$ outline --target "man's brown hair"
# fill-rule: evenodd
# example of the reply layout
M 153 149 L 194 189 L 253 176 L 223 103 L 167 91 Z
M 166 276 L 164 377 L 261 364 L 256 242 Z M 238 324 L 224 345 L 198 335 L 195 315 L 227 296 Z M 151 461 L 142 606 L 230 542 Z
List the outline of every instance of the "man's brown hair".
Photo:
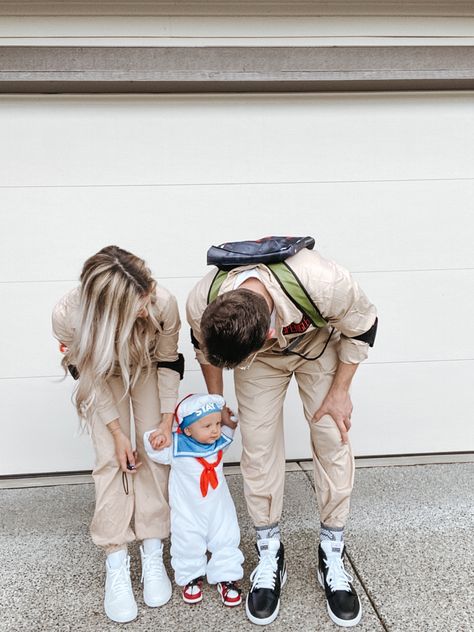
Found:
M 237 366 L 251 354 L 259 350 L 265 342 L 270 325 L 270 310 L 264 298 L 255 292 L 243 288 L 227 292 L 219 296 L 207 306 L 202 316 L 201 324 L 204 346 L 204 352 L 209 362 L 214 366 L 226 368 L 233 368 Z

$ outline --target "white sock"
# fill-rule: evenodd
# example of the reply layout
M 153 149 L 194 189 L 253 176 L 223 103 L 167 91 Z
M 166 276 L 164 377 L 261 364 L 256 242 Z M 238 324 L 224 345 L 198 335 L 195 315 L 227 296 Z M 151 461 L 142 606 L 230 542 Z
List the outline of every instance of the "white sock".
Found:
M 324 541 L 339 542 L 344 542 L 344 528 L 339 528 L 329 527 L 321 524 L 320 535 L 320 542 L 323 543 Z
M 156 550 L 157 549 L 161 547 L 161 539 L 155 538 L 150 538 L 148 539 L 144 539 L 143 542 L 143 546 L 145 554 L 150 554 Z
M 265 527 L 256 527 L 257 542 L 263 539 L 267 540 L 268 539 L 275 539 L 280 540 L 280 531 L 278 523 Z
M 107 561 L 111 569 L 116 569 L 120 568 L 127 556 L 127 549 L 121 549 L 107 555 Z

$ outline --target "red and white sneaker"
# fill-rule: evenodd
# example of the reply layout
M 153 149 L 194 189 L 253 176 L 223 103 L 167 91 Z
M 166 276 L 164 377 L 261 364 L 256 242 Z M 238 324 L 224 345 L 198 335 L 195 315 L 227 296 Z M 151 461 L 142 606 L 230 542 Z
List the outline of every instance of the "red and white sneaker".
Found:
M 203 581 L 203 577 L 198 577 L 187 584 L 183 587 L 182 592 L 182 596 L 184 601 L 189 604 L 192 604 L 201 602 L 203 598 L 202 587 Z
M 223 604 L 227 606 L 232 607 L 240 605 L 242 601 L 241 590 L 236 582 L 231 581 L 229 582 L 219 582 L 217 585 L 217 589 L 221 597 Z

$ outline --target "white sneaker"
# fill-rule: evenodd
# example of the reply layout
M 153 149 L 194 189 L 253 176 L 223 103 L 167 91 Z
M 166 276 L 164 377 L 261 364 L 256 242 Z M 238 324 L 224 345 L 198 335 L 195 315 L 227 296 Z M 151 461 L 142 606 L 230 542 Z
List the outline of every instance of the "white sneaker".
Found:
M 106 576 L 104 606 L 105 612 L 108 618 L 116 622 L 123 623 L 134 620 L 137 616 L 137 605 L 133 594 L 130 577 L 130 558 L 125 552 L 124 559 L 118 568 L 112 568 L 108 559 L 106 562 Z
M 172 586 L 163 563 L 163 546 L 162 544 L 147 555 L 145 552 L 143 546 L 140 546 L 140 551 L 142 563 L 142 575 L 141 580 L 144 585 L 144 602 L 150 607 L 158 607 L 164 605 L 170 600 L 172 593 Z

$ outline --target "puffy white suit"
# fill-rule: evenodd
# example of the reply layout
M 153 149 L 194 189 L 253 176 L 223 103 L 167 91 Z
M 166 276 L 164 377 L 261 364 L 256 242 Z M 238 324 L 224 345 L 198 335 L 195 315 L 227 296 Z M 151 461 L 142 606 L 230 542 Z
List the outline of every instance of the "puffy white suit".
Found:
M 203 466 L 195 456 L 175 456 L 176 433 L 173 433 L 173 446 L 157 451 L 153 450 L 148 439 L 149 433 L 145 433 L 145 446 L 149 457 L 160 464 L 170 464 L 171 468 L 169 482 L 169 501 L 171 512 L 171 563 L 175 573 L 175 582 L 182 587 L 197 577 L 206 576 L 209 583 L 214 584 L 223 581 L 236 581 L 243 577 L 243 556 L 239 548 L 240 540 L 240 532 L 235 507 L 224 476 L 222 459 L 215 469 L 218 483 L 215 489 L 210 484 L 204 497 L 200 485 Z M 215 463 L 218 459 L 218 453 L 206 457 L 207 463 Z M 225 426 L 222 434 L 231 439 L 233 431 Z M 211 552 L 211 559 L 207 561 L 206 551 Z

